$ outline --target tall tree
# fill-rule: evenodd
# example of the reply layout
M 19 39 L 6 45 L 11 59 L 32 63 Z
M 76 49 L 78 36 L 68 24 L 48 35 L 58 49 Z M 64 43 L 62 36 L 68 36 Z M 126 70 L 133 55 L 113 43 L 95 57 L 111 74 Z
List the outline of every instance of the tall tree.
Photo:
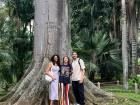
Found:
M 139 9 L 139 5 L 140 7 L 138 0 L 129 0 L 127 4 L 127 13 L 128 11 L 127 15 L 128 13 L 127 18 L 128 22 L 128 26 L 129 32 L 128 30 L 129 36 L 129 41 L 131 45 L 131 55 L 132 71 L 132 75 L 133 75 L 135 76 L 137 72 L 137 55 L 138 39 L 137 41 L 138 37 L 138 33 L 139 21 L 139 13 L 140 15 Z
M 131 57 L 132 69 L 132 74 L 135 75 L 136 73 L 136 67 L 137 53 L 137 40 L 136 37 L 137 39 L 136 35 L 137 27 L 136 23 L 137 25 L 136 20 L 136 6 L 135 8 L 136 4 L 135 6 L 135 0 L 129 0 L 128 3 L 128 7 L 127 5 L 128 11 L 127 15 L 128 13 L 128 20 L 127 18 L 128 22 L 128 27 L 129 31 L 128 29 L 129 36 L 129 40 L 131 45 L 131 50 L 132 48 L 131 53 L 131 55 L 132 59 Z
M 122 54 L 123 68 L 123 84 L 125 89 L 128 89 L 128 83 L 127 85 L 128 75 L 128 48 L 127 50 L 128 44 L 127 43 L 128 37 L 127 32 L 126 17 L 126 1 L 124 0 L 121 1 L 122 7 Z
M 24 75 L 20 81 L 13 89 L 8 95 L 1 99 L 1 101 L 3 101 L 7 99 L 7 101 L 2 103 L 2 105 L 48 105 L 48 82 L 47 84 L 42 76 L 44 70 L 45 70 L 46 66 L 49 61 L 50 56 L 56 53 L 60 54 L 61 56 L 66 53 L 67 54 L 69 53 L 70 45 L 69 43 L 70 39 L 68 24 L 68 4 L 66 0 L 35 0 L 35 27 L 34 48 L 34 52 L 33 61 L 31 65 L 26 71 Z M 99 89 L 95 86 L 88 80 L 86 78 L 85 82 L 85 86 L 86 104 L 88 105 L 97 104 L 97 98 L 99 97 L 95 97 L 95 95 L 100 96 L 104 101 L 104 97 L 106 99 L 112 99 L 112 95 L 109 94 Z M 71 95 L 71 103 L 72 101 L 72 93 Z

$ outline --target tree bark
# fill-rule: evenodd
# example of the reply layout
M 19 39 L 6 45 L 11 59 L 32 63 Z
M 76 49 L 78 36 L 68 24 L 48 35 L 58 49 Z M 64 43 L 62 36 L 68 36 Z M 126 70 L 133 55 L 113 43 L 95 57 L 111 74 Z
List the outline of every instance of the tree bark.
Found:
M 48 97 L 49 91 L 48 87 L 49 83 L 46 82 L 44 78 L 43 73 L 49 61 L 50 57 L 54 54 L 58 54 L 61 56 L 65 55 L 65 54 L 69 55 L 71 51 L 70 41 L 70 37 L 68 23 L 68 5 L 66 0 L 36 0 L 35 3 L 35 27 L 34 46 L 34 50 L 33 61 L 29 70 L 26 71 L 24 77 L 13 90 L 12 95 L 10 94 L 8 98 L 8 99 L 3 98 L 0 100 L 5 102 L 0 103 L 0 105 L 49 105 L 49 102 Z M 114 99 L 113 95 L 105 92 L 103 90 L 99 89 L 92 83 L 87 79 L 85 79 L 85 87 L 86 105 L 92 105 L 97 104 L 101 105 L 101 103 L 110 100 Z M 70 93 L 70 101 L 72 104 L 74 98 L 73 97 L 72 90 Z
M 135 4 L 135 0 L 129 0 L 128 3 L 128 9 L 129 7 L 128 15 L 129 19 L 128 17 L 129 21 L 128 20 L 129 28 L 130 29 L 129 32 L 129 38 L 131 46 L 132 51 L 131 49 L 131 54 L 132 60 L 131 58 L 132 66 L 132 75 L 136 76 L 134 75 L 136 75 L 137 67 L 137 37 L 138 35 L 137 36 L 138 32 L 137 28 L 138 30 L 137 21 L 137 15 L 135 14 L 137 14 L 136 10 L 137 6 Z
M 128 83 L 127 85 L 128 75 L 128 51 L 127 46 L 128 48 L 127 39 L 128 36 L 127 33 L 126 18 L 126 1 L 124 0 L 121 1 L 122 5 L 122 53 L 123 67 L 123 84 L 125 89 L 128 89 Z

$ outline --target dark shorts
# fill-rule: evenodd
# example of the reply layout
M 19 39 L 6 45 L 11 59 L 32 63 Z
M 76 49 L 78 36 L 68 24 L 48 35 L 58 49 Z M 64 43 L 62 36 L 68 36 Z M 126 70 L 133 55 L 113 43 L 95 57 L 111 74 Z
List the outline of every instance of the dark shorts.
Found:
M 70 84 L 70 78 L 68 77 L 60 76 L 59 79 L 59 83 Z

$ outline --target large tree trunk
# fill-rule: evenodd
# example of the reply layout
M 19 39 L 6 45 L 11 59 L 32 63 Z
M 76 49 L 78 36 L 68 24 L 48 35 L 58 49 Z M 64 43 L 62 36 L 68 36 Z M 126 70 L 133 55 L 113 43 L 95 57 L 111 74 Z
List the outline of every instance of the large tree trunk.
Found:
M 128 89 L 128 83 L 127 85 L 128 75 L 128 48 L 127 50 L 128 46 L 127 41 L 128 37 L 127 39 L 128 36 L 127 33 L 126 18 L 126 1 L 124 0 L 122 0 L 122 53 L 123 67 L 123 84 L 125 89 Z
M 62 56 L 66 54 L 69 55 L 71 50 L 70 43 L 70 37 L 68 23 L 68 5 L 66 0 L 36 0 L 35 3 L 35 27 L 34 48 L 34 52 L 33 61 L 31 65 L 25 73 L 22 79 L 21 80 L 15 87 L 10 94 L 7 95 L 8 99 L 5 97 L 0 100 L 5 102 L 0 103 L 0 105 L 48 105 L 49 102 L 48 97 L 48 86 L 49 84 L 45 81 L 43 77 L 43 73 L 49 61 L 50 56 L 54 54 L 58 54 Z M 87 79 L 85 79 L 85 87 L 86 105 L 100 104 L 101 105 L 102 102 L 104 102 L 109 99 L 113 99 L 113 98 L 112 94 L 109 94 L 99 89 L 94 85 Z M 73 101 L 73 95 L 71 91 L 70 93 L 70 98 L 71 104 Z

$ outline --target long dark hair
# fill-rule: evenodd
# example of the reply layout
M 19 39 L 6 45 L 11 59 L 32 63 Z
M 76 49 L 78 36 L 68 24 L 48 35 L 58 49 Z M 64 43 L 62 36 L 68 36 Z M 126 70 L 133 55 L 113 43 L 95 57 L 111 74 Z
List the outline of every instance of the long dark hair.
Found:
M 55 64 L 55 63 L 60 67 L 60 59 L 59 55 L 54 55 L 51 57 L 51 62 L 52 62 L 54 66 Z M 58 59 L 56 63 L 55 61 L 54 58 L 56 56 L 57 56 Z

